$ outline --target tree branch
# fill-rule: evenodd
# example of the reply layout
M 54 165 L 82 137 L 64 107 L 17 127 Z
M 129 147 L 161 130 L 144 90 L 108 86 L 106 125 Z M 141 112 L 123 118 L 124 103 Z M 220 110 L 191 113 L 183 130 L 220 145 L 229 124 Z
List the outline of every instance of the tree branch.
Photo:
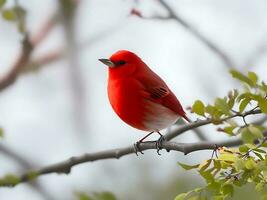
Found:
M 30 169 L 28 168 L 33 168 L 35 165 L 31 162 L 29 161 L 25 158 L 21 156 L 15 152 L 13 151 L 9 148 L 5 146 L 0 144 L 0 153 L 3 154 L 9 158 L 14 160 L 24 171 Z M 43 199 L 49 200 L 53 200 L 54 198 L 41 186 L 39 182 L 37 182 L 31 183 L 30 181 L 29 186 L 31 187 L 37 191 L 38 192 L 45 198 Z
M 29 62 L 30 58 L 31 55 L 35 47 L 39 45 L 47 36 L 51 31 L 56 24 L 58 20 L 57 21 L 58 16 L 58 12 L 57 12 L 52 15 L 48 19 L 41 27 L 38 31 L 38 32 L 32 36 L 30 38 L 28 34 L 25 34 L 22 44 L 22 48 L 21 53 L 13 65 L 8 73 L 2 77 L 0 77 L 0 92 L 15 82 L 18 76 L 23 71 Z M 73 2 L 77 2 L 79 1 L 75 1 Z
M 28 34 L 25 34 L 22 43 L 22 48 L 21 52 L 19 56 L 16 60 L 14 64 L 11 68 L 9 72 L 7 72 L 7 74 L 2 77 L 0 77 L 0 92 L 15 82 L 19 74 L 23 71 L 25 67 L 28 63 L 30 59 L 30 57 L 35 47 L 40 44 L 41 41 L 43 41 L 52 29 L 55 24 L 55 17 L 51 17 L 42 27 L 38 33 L 30 38 Z
M 123 156 L 135 153 L 135 149 L 133 145 L 123 148 L 114 149 L 92 153 L 87 153 L 83 155 L 79 156 L 72 157 L 68 159 L 58 163 L 47 166 L 35 171 L 31 171 L 26 173 L 19 177 L 17 182 L 4 182 L 0 184 L 0 186 L 16 186 L 17 184 L 33 180 L 33 174 L 35 174 L 34 178 L 43 175 L 54 173 L 59 173 L 70 174 L 72 167 L 73 167 L 79 164 L 101 160 L 110 159 L 118 159 Z M 162 141 L 162 149 L 169 151 L 171 150 L 184 153 L 185 155 L 196 151 L 205 150 L 213 150 L 217 147 L 223 147 L 221 146 L 231 147 L 236 146 L 242 144 L 242 140 L 238 138 L 238 139 L 227 140 L 219 142 L 220 141 L 193 143 L 179 143 L 167 141 Z M 143 151 L 151 149 L 157 149 L 156 142 L 148 142 L 140 144 L 140 150 Z M 266 131 L 263 135 L 267 135 Z
M 243 113 L 235 113 L 234 115 L 227 117 L 221 119 L 216 121 L 212 120 L 213 119 L 200 120 L 187 124 L 184 125 L 168 133 L 164 136 L 167 141 L 168 141 L 187 131 L 203 126 L 209 124 L 214 123 L 218 124 L 233 118 L 237 117 L 241 117 L 243 118 L 249 115 L 258 114 L 262 113 L 261 112 L 260 110 L 251 110 L 241 114 Z
M 205 36 L 196 28 L 191 25 L 187 22 L 180 16 L 163 0 L 159 0 L 159 3 L 167 10 L 169 14 L 169 18 L 171 18 L 178 22 L 180 24 L 186 29 L 193 35 L 197 38 L 204 44 L 221 59 L 228 68 L 231 68 L 235 66 L 234 62 L 232 61 L 226 53 L 210 40 Z
M 71 172 L 72 167 L 83 163 L 97 161 L 97 160 L 114 159 L 114 158 L 118 159 L 123 156 L 130 154 L 137 153 L 135 148 L 132 144 L 131 146 L 103 151 L 93 153 L 89 153 L 79 156 L 75 156 L 61 162 L 47 166 L 35 171 L 31 171 L 22 175 L 16 179 L 16 181 L 0 181 L 0 186 L 14 186 L 20 183 L 29 181 L 33 179 L 38 176 L 53 173 L 63 173 L 67 174 Z M 174 131 L 169 134 L 166 134 L 166 140 L 162 142 L 161 148 L 169 151 L 171 150 L 181 152 L 185 154 L 201 150 L 206 150 L 215 149 L 216 145 L 218 147 L 225 146 L 229 147 L 236 146 L 242 144 L 242 140 L 239 138 L 230 140 L 220 141 L 192 143 L 180 143 L 167 141 L 185 132 L 196 128 L 214 122 L 209 119 L 195 122 L 185 125 Z M 148 141 L 150 142 L 141 143 L 139 147 L 142 152 L 149 149 L 157 149 L 156 141 Z M 237 116 L 244 117 L 248 115 L 261 113 L 261 110 L 252 110 L 242 114 L 238 113 L 234 115 L 220 120 L 219 123 Z M 267 134 L 267 130 L 264 133 L 265 137 Z
M 14 83 L 18 75 L 24 66 L 24 65 L 28 63 L 31 53 L 33 49 L 32 45 L 27 34 L 26 33 L 23 41 L 22 44 L 22 52 L 21 54 L 16 61 L 9 72 L 4 76 L 0 78 L 0 91 L 1 91 L 6 88 L 13 83 Z

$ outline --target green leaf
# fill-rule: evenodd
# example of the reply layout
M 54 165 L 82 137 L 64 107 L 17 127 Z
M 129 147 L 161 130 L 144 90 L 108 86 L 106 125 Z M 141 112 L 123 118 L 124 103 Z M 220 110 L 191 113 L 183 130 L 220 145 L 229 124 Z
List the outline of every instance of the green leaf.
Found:
M 235 99 L 234 98 L 230 98 L 232 99 L 229 99 L 227 105 L 228 103 L 229 108 L 232 109 L 235 103 Z
M 245 153 L 243 152 L 247 152 L 250 148 L 249 149 L 246 145 L 242 145 L 240 146 L 239 147 L 239 151 Z
M 219 169 L 221 169 L 221 164 L 219 160 L 213 160 L 214 168 Z
M 241 73 L 236 70 L 230 70 L 230 72 L 234 78 L 235 78 L 241 81 L 242 82 L 246 83 L 251 86 L 255 86 L 256 85 L 252 82 L 254 81 L 252 81 L 247 77 Z
M 261 146 L 263 147 L 267 147 L 267 142 L 264 142 L 264 144 L 263 142 Z
M 261 192 L 263 189 L 265 185 L 264 183 L 259 183 L 255 186 L 255 190 L 258 192 Z
M 7 186 L 5 185 L 13 186 L 19 183 L 20 182 L 20 178 L 19 177 L 12 174 L 8 174 L 6 175 L 2 178 L 0 180 L 0 186 L 3 185 L 4 185 Z
M 258 105 L 263 113 L 267 114 L 267 99 L 266 98 L 262 98 L 258 100 Z
M 3 18 L 7 20 L 8 21 L 15 21 L 16 19 L 16 14 L 14 10 L 15 9 L 6 9 L 2 11 L 2 14 Z
M 178 162 L 178 163 L 182 168 L 186 170 L 190 170 L 196 168 L 200 167 L 199 166 L 199 164 L 195 165 L 189 165 Z
M 2 8 L 6 2 L 6 0 L 0 0 L 0 8 Z
M 236 160 L 234 164 L 235 169 L 238 171 L 239 171 L 245 168 L 245 161 L 242 159 L 236 159 Z
M 234 154 L 230 153 L 223 153 L 219 155 L 218 160 L 226 161 L 231 162 L 235 162 L 236 158 Z
M 236 125 L 232 125 L 234 126 L 228 126 L 223 128 L 223 131 L 228 134 L 230 135 L 234 135 L 234 131 L 233 133 L 234 129 L 238 126 Z
M 3 138 L 4 136 L 4 132 L 3 128 L 0 127 L 0 138 Z
M 264 160 L 263 156 L 261 154 L 254 151 L 254 153 L 260 160 Z
M 253 143 L 251 144 L 246 144 L 247 147 L 251 149 L 253 149 L 257 148 L 255 144 Z
M 222 170 L 223 169 L 227 169 L 229 167 L 229 163 L 227 161 L 223 161 L 221 160 L 220 162 Z
M 249 128 L 249 130 L 255 137 L 256 138 L 261 138 L 259 139 L 263 138 L 263 134 L 261 130 L 257 127 L 252 125 L 249 125 L 248 130 Z
M 230 108 L 234 108 L 233 107 L 235 103 L 235 101 L 238 95 L 238 91 L 236 89 L 234 90 L 229 92 L 228 95 L 229 100 L 228 101 L 228 105 Z
M 266 151 L 262 149 L 257 148 L 255 149 L 252 150 L 257 152 L 266 154 Z
M 216 120 L 217 119 L 219 119 L 222 114 L 217 108 L 211 105 L 207 105 L 205 109 L 205 112 L 209 114 L 212 118 Z
M 198 166 L 199 170 L 201 171 L 205 171 L 210 165 L 212 160 L 211 159 L 207 159 L 209 160 L 206 160 Z
M 77 192 L 76 195 L 78 199 L 79 200 L 93 200 L 93 198 L 89 197 L 86 193 L 82 192 Z
M 36 171 L 29 171 L 27 174 L 27 178 L 31 181 L 36 179 L 39 175 L 40 174 Z
M 186 198 L 187 194 L 188 193 L 183 193 L 179 194 L 179 195 L 175 197 L 175 200 L 184 200 Z
M 258 78 L 257 74 L 253 72 L 248 72 L 248 77 L 253 83 L 255 86 L 257 84 Z
M 253 134 L 252 133 L 248 127 L 244 127 L 246 128 L 242 128 L 241 131 L 241 136 L 242 140 L 246 143 L 253 143 L 256 138 L 257 140 L 257 137 Z
M 212 200 L 225 200 L 227 198 L 223 195 L 216 195 L 212 197 Z
M 114 196 L 115 195 L 110 192 L 101 192 L 103 193 L 98 193 L 94 195 L 97 197 L 97 200 L 114 200 L 118 199 Z
M 203 103 L 201 102 L 203 101 L 198 100 L 196 101 L 195 101 L 192 107 L 192 112 L 193 112 L 199 115 L 204 116 L 205 116 L 205 107 Z
M 265 155 L 265 161 L 264 159 L 265 162 L 266 167 L 267 165 L 267 155 Z
M 248 99 L 252 99 L 252 94 L 248 92 L 245 92 L 241 94 L 237 97 L 237 101 L 240 101 L 246 98 Z
M 262 85 L 260 87 L 263 92 L 267 93 L 267 86 L 265 82 L 263 81 L 262 80 Z
M 22 33 L 26 32 L 25 31 L 25 25 L 26 11 L 23 7 L 19 6 L 14 6 L 13 9 L 16 14 L 16 15 L 18 18 L 18 30 Z
M 210 172 L 211 171 L 199 171 L 199 174 L 205 179 L 207 183 L 210 183 L 214 181 L 214 177 L 213 176 Z
M 241 102 L 239 106 L 239 112 L 241 112 L 242 113 L 246 107 L 250 102 L 251 100 L 247 98 L 244 98 Z
M 233 196 L 234 190 L 234 189 L 233 185 L 229 184 L 225 184 L 222 188 L 222 190 L 223 194 Z
M 212 191 L 218 192 L 221 188 L 222 184 L 221 186 L 221 183 L 214 181 L 210 183 L 207 185 L 207 188 Z
M 245 161 L 245 167 L 249 170 L 254 169 L 257 165 L 253 159 L 249 159 Z
M 215 103 L 215 107 L 223 113 L 227 115 L 230 115 L 230 109 L 227 103 L 226 99 L 218 98 L 216 98 Z
M 267 194 L 263 194 L 260 199 L 261 200 L 267 200 Z

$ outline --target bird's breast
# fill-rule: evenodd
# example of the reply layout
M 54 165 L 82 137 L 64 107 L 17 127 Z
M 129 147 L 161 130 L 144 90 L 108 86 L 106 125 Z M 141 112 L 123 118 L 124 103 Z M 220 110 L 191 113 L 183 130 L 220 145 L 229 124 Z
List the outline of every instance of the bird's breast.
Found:
M 142 96 L 140 93 L 142 90 L 142 86 L 138 84 L 135 80 L 131 78 L 126 78 L 128 79 L 110 80 L 109 79 L 108 86 L 108 95 L 110 103 L 113 109 L 120 118 L 128 124 L 138 129 L 139 129 L 143 130 L 144 128 L 143 120 L 144 116 L 144 104 Z
M 154 131 L 161 130 L 167 127 L 172 124 L 178 119 L 179 115 L 168 108 L 158 103 L 149 100 L 144 93 L 145 89 L 141 83 L 132 78 L 126 78 L 128 79 L 109 80 L 108 85 L 108 94 L 109 100 L 114 110 L 121 119 L 128 124 L 135 128 L 146 131 Z

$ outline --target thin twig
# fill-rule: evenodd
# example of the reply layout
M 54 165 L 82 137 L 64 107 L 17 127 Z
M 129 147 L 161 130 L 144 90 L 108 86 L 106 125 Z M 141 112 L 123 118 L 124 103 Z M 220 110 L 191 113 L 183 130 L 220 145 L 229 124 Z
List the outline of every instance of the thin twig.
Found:
M 27 34 L 26 33 L 23 41 L 22 44 L 22 52 L 14 64 L 11 68 L 9 72 L 4 76 L 0 78 L 0 91 L 2 91 L 13 83 L 14 83 L 18 75 L 26 63 L 28 63 L 29 59 L 33 49 L 32 46 L 32 45 Z
M 15 186 L 20 183 L 26 182 L 32 180 L 32 174 L 36 174 L 36 176 L 44 175 L 53 173 L 68 174 L 71 172 L 71 168 L 79 164 L 96 161 L 100 160 L 111 159 L 118 159 L 126 155 L 131 154 L 135 154 L 135 150 L 134 146 L 127 146 L 129 147 L 107 150 L 93 153 L 89 153 L 79 156 L 72 157 L 64 161 L 44 167 L 40 169 L 35 171 L 31 171 L 20 176 L 18 181 L 14 183 L 15 182 L 6 182 L 1 184 L 1 186 Z M 236 146 L 242 143 L 242 139 L 236 139 L 234 140 L 228 140 L 221 142 L 210 142 L 188 143 L 179 143 L 167 141 L 162 142 L 162 149 L 166 149 L 167 151 L 171 150 L 184 153 L 185 155 L 195 151 L 206 150 L 214 150 L 214 144 L 217 144 L 219 146 L 228 146 L 226 147 Z M 141 143 L 139 147 L 142 152 L 149 149 L 157 149 L 156 142 L 149 142 L 145 143 Z
M 24 171 L 32 168 L 36 166 L 25 158 L 21 156 L 15 152 L 13 151 L 9 148 L 3 145 L 0 145 L 0 153 L 3 154 L 9 158 L 13 160 L 20 166 L 23 171 L 24 169 Z M 39 182 L 29 182 L 29 186 L 36 190 L 38 192 L 42 195 L 44 199 L 49 200 L 53 200 L 54 198 L 41 186 Z
M 169 17 L 175 20 L 193 35 L 197 38 L 204 44 L 221 59 L 228 68 L 231 68 L 235 66 L 235 64 L 234 63 L 226 53 L 214 43 L 200 32 L 199 30 L 187 22 L 180 16 L 163 0 L 159 0 L 159 3 L 168 11 L 169 15 Z
M 64 161 L 51 165 L 47 166 L 35 171 L 31 171 L 20 176 L 17 182 L 5 182 L 0 185 L 3 186 L 14 186 L 20 183 L 29 181 L 33 179 L 31 174 L 35 174 L 36 177 L 47 174 L 54 173 L 63 173 L 67 174 L 71 172 L 72 167 L 82 163 L 97 161 L 97 160 L 114 159 L 114 158 L 118 159 L 123 156 L 130 154 L 136 153 L 135 145 L 133 145 L 123 148 L 114 149 L 92 153 L 89 153 L 79 156 L 72 157 Z M 240 138 L 229 140 L 214 142 L 216 141 L 210 142 L 188 143 L 179 143 L 167 141 L 173 138 L 175 134 L 169 134 L 165 141 L 162 142 L 161 148 L 167 151 L 173 150 L 174 151 L 182 152 L 185 154 L 201 150 L 214 150 L 214 146 L 220 147 L 225 146 L 230 147 L 239 145 L 243 143 Z M 177 137 L 177 131 L 179 135 L 185 132 L 196 128 L 212 122 L 211 120 L 201 120 L 203 121 L 196 122 L 186 125 L 175 131 Z M 150 149 L 158 149 L 157 141 L 153 142 L 140 143 L 139 148 L 140 151 L 144 151 Z M 231 119 L 231 118 L 239 116 L 241 117 L 249 115 L 262 113 L 259 110 L 253 110 L 255 111 L 250 111 L 243 114 L 236 114 L 233 116 L 224 118 L 223 120 Z M 265 131 L 263 135 L 267 135 L 267 131 Z
M 246 112 L 242 114 L 243 113 L 235 113 L 234 115 L 220 119 L 221 120 L 213 121 L 212 119 L 200 120 L 199 120 L 195 122 L 189 123 L 191 124 L 186 124 L 168 133 L 164 136 L 167 141 L 168 141 L 187 131 L 209 124 L 214 123 L 218 124 L 233 118 L 238 117 L 242 117 L 242 118 L 247 116 L 250 115 L 256 114 L 260 114 L 262 112 L 259 110 L 253 110 Z
M 11 85 L 15 82 L 17 78 L 24 69 L 25 67 L 28 63 L 30 59 L 30 57 L 34 49 L 42 41 L 43 41 L 52 29 L 55 23 L 50 20 L 54 20 L 54 18 L 50 18 L 44 25 L 39 32 L 35 35 L 30 37 L 27 33 L 24 34 L 24 38 L 22 42 L 21 52 L 14 64 L 10 69 L 4 76 L 0 77 L 0 92 L 2 91 Z

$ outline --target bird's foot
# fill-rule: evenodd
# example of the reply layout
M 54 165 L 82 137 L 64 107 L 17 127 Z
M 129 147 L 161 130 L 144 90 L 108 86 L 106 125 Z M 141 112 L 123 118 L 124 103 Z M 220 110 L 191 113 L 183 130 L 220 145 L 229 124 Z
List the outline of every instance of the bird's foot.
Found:
M 162 151 L 162 142 L 166 140 L 165 139 L 163 135 L 161 135 L 159 139 L 156 141 L 156 147 L 158 156 L 159 155 L 161 155 L 160 152 L 161 149 Z
M 216 159 L 217 157 L 218 159 L 217 151 L 221 148 L 217 146 L 219 145 L 215 144 L 214 143 L 214 147 L 211 158 L 212 160 L 215 154 Z
M 140 148 L 140 144 L 143 143 L 139 141 L 135 143 L 134 144 L 134 149 L 137 156 L 138 156 L 138 152 L 141 152 L 139 153 L 144 154 Z

